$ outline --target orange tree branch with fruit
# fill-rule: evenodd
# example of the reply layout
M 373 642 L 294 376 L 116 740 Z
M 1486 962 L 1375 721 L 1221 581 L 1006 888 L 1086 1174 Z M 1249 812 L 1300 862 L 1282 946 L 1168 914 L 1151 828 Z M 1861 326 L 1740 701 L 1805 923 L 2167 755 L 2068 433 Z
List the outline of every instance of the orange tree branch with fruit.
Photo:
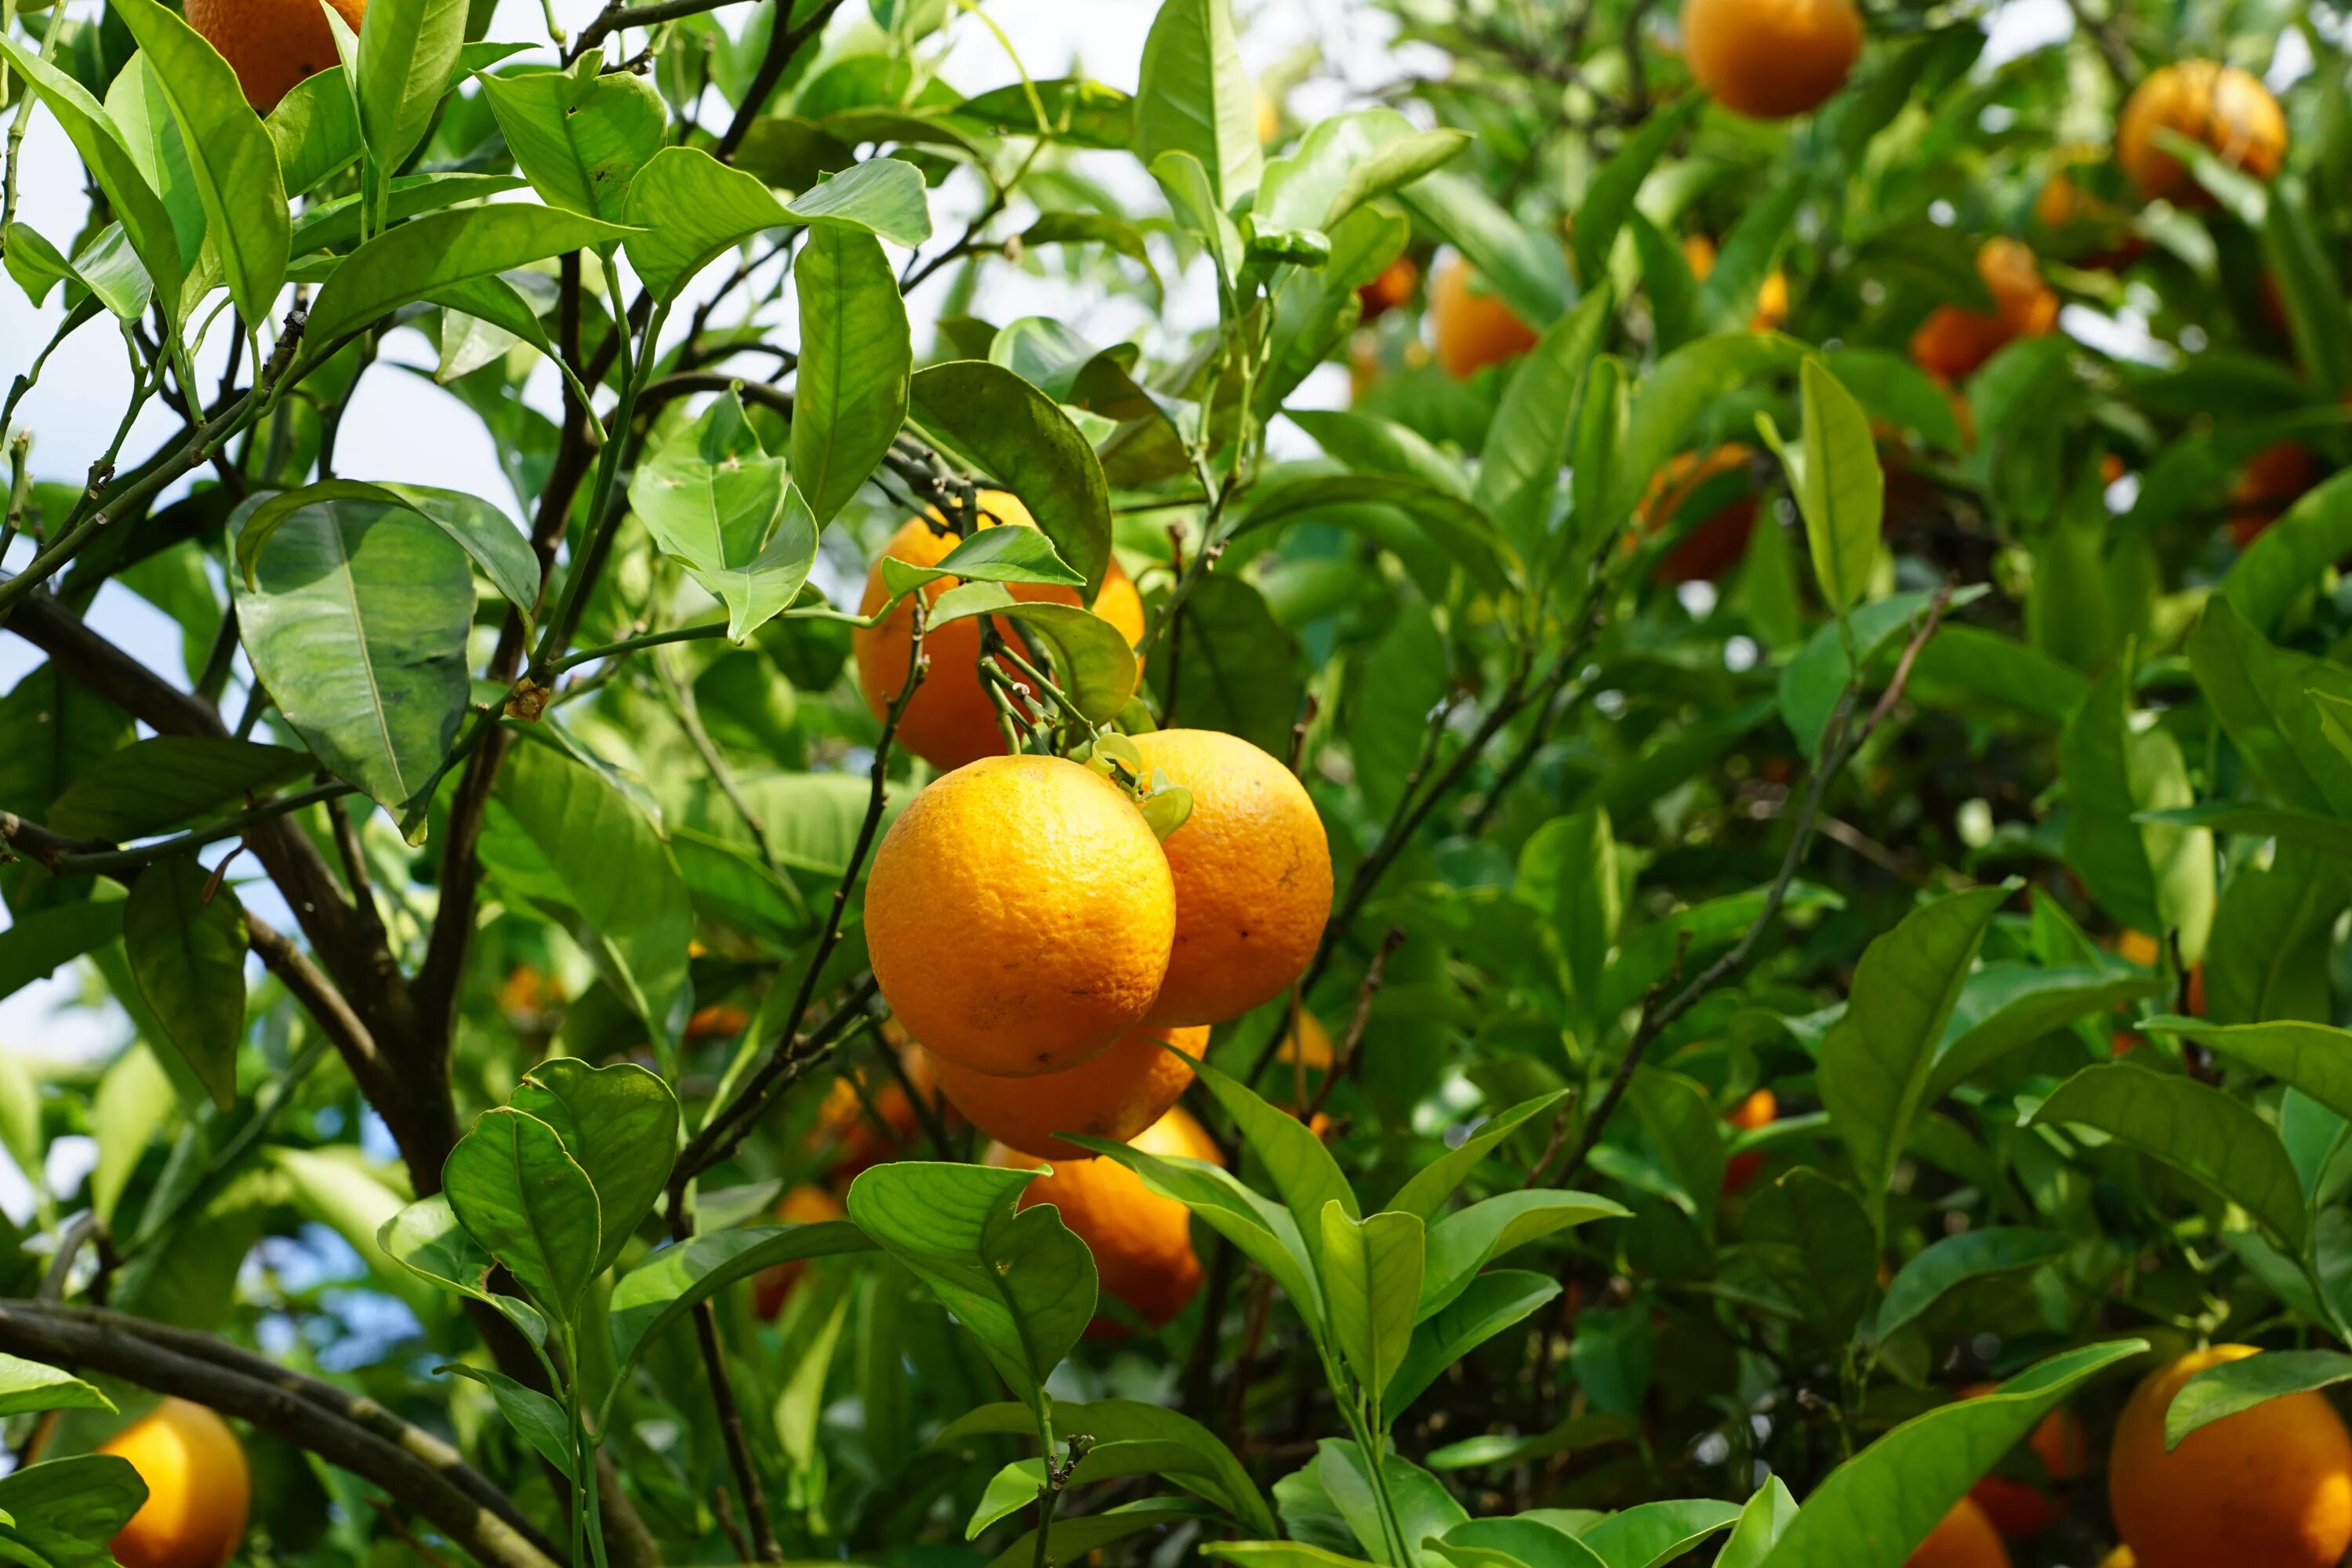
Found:
M 1623 1568 L 2330 1568 L 2352 1550 L 2346 1133 L 2352 836 L 2352 141 L 2340 21 L 2116 6 L 2022 47 L 2004 14 L 1764 0 L 1344 6 L 1394 58 L 1278 53 L 1271 8 L 1162 0 L 1133 59 L 1041 75 L 1038 24 L 978 0 L 686 0 L 510 19 L 434 0 L 14 0 L 0 8 L 6 499 L 0 536 L 0 1555 L 45 1568 L 414 1559 L 521 1568 L 798 1561 Z M 478 425 L 491 465 L 468 490 L 391 408 L 429 396 Z

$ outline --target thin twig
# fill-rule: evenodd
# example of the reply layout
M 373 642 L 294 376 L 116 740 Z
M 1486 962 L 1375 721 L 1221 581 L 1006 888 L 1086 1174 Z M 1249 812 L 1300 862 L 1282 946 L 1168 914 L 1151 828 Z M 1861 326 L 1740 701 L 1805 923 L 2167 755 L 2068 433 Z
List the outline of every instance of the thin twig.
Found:
M 1369 1021 L 1373 1001 L 1383 985 L 1386 966 L 1407 935 L 1401 927 L 1389 927 L 1373 956 L 1360 984 L 1351 1020 L 1340 1046 L 1312 1099 L 1298 1114 L 1298 1121 L 1311 1125 L 1339 1080 L 1353 1068 Z

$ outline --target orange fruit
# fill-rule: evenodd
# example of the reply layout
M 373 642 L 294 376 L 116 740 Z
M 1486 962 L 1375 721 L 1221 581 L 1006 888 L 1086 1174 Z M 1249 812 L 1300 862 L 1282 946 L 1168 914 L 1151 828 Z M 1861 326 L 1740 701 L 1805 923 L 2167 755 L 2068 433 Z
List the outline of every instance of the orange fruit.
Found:
M 1977 268 L 1993 299 L 1995 309 L 1989 313 L 1945 304 L 1935 309 L 1913 335 L 1910 347 L 1915 361 L 1931 374 L 1948 380 L 1963 379 L 2016 338 L 2044 335 L 2056 328 L 2060 299 L 2042 280 L 2032 251 L 2018 240 L 1998 236 L 1985 242 L 1977 256 Z
M 2041 1532 L 2057 1521 L 2063 1510 L 2041 1489 L 1998 1475 L 1988 1475 L 1980 1479 L 1969 1493 L 2005 1538 L 2018 1541 Z M 2063 1406 L 2050 1411 L 2027 1440 L 2053 1489 L 2078 1479 L 2088 1469 L 2088 1437 L 2079 1419 Z M 1959 1398 L 1973 1399 L 1995 1391 L 1997 1383 L 1979 1383 L 1960 1389 Z
M 1789 286 L 1784 273 L 1775 268 L 1759 288 L 1755 312 L 1749 322 L 1750 331 L 1775 331 L 1788 318 L 1790 304 Z M 1682 248 L 1695 279 L 1703 283 L 1710 275 L 1718 256 L 1713 241 L 1705 235 L 1693 235 L 1683 240 Z
M 2231 509 L 2226 524 L 2241 549 L 2250 544 L 2270 527 L 2295 500 L 2311 488 L 2316 478 L 2312 453 L 2299 443 L 2287 439 L 2264 447 L 2250 458 L 2232 484 L 2228 497 Z
M 2258 1354 L 2254 1346 L 2219 1345 L 2184 1356 L 2152 1373 L 2136 1389 L 2117 1423 L 2108 1465 L 2109 1500 L 2116 1527 L 2144 1568 L 2334 1568 L 2352 1543 L 2352 1436 L 2325 1396 L 2310 1392 L 2275 1398 L 2196 1430 L 2168 1455 L 2165 1449 L 2165 1414 L 2180 1388 L 2200 1370 Z
M 131 1462 L 148 1489 L 148 1499 L 112 1541 L 112 1552 L 121 1568 L 218 1568 L 231 1557 L 245 1534 L 250 1500 L 249 1471 L 241 1444 L 225 1421 L 209 1407 L 177 1398 L 167 1398 L 152 1413 L 119 1431 L 98 1450 Z
M 982 632 L 977 618 L 952 622 L 925 635 L 929 670 L 905 710 L 897 734 L 898 743 L 944 771 L 1005 751 L 996 710 L 978 670 Z M 875 717 L 882 717 L 906 684 L 914 616 L 910 601 L 904 601 L 875 626 L 856 628 L 851 636 L 859 685 Z M 1140 640 L 1146 628 L 1141 600 L 1131 580 L 1113 561 L 1092 608 L 1133 644 Z M 961 542 L 932 519 L 916 518 L 903 525 L 881 554 L 924 566 L 936 565 Z M 982 526 L 1036 526 L 1023 502 L 1005 491 L 983 490 L 978 495 Z M 1052 584 L 1006 584 L 1016 600 L 1079 605 L 1081 595 L 1073 588 Z M 878 557 L 871 568 L 859 613 L 871 616 L 889 597 Z M 951 577 L 935 580 L 921 590 L 927 605 L 961 581 Z M 998 635 L 1014 639 L 1013 623 L 996 617 Z
M 689 1042 L 736 1038 L 751 1020 L 749 1012 L 740 1005 L 723 1002 L 706 1005 L 695 1010 L 686 1025 L 685 1038 Z
M 2209 147 L 2221 160 L 2261 180 L 2273 178 L 2283 163 L 2288 132 L 2281 105 L 2261 80 L 2244 70 L 2209 60 L 2189 60 L 2153 70 L 2134 90 L 2121 112 L 2116 137 L 2116 157 L 2126 172 L 2145 194 L 2185 206 L 2210 205 L 2212 202 L 2187 165 L 2158 143 L 2156 132 L 2165 129 Z
M 1906 1568 L 2009 1568 L 2011 1560 L 2000 1536 L 1982 1509 L 1970 1498 L 1963 1498 L 1938 1523 L 1934 1531 L 1906 1558 Z
M 1685 534 L 1660 563 L 1654 574 L 1659 581 L 1671 584 L 1717 579 L 1742 558 L 1757 515 L 1759 497 L 1751 490 L 1727 501 Z M 1746 468 L 1755 457 L 1752 447 L 1734 441 L 1702 454 L 1678 453 L 1653 478 L 1639 512 L 1645 529 L 1654 531 L 1669 526 L 1686 502 L 1704 486 L 1719 476 Z
M 341 64 L 334 38 L 317 0 L 186 0 L 184 18 L 233 68 L 248 103 L 259 113 L 268 113 L 288 92 L 311 74 Z M 367 0 L 329 0 L 355 36 L 363 25 Z
M 1327 1029 L 1314 1014 L 1300 1007 L 1296 1027 L 1286 1034 L 1277 1050 L 1277 1061 L 1286 1065 L 1296 1060 L 1310 1070 L 1329 1070 L 1335 1060 L 1334 1042 Z
M 1261 92 L 1255 95 L 1255 126 L 1256 140 L 1262 144 L 1269 144 L 1277 139 L 1281 129 L 1281 107 L 1275 100 Z
M 1512 359 L 1535 346 L 1539 334 L 1475 276 L 1468 262 L 1457 255 L 1435 269 L 1430 286 L 1429 314 L 1434 334 L 1435 357 L 1448 376 L 1465 381 L 1485 367 Z
M 1099 1056 L 1062 1071 L 1023 1078 L 1007 1078 L 974 1072 L 941 1059 L 938 1068 L 940 1088 L 967 1121 L 992 1139 L 1051 1161 L 1088 1159 L 1091 1152 L 1055 1136 L 1065 1131 L 1124 1142 L 1138 1136 L 1174 1105 L 1195 1075 L 1167 1046 L 1197 1061 L 1208 1046 L 1208 1027 L 1172 1028 L 1146 1025 L 1129 1033 Z
M 918 1103 L 896 1075 L 885 1069 L 859 1068 L 855 1079 L 836 1076 L 821 1108 L 808 1144 L 812 1155 L 833 1151 L 827 1172 L 835 1180 L 843 1183 L 875 1164 L 900 1158 L 914 1149 L 926 1134 Z M 923 1102 L 946 1112 L 949 1124 L 955 1120 L 938 1089 L 935 1060 L 919 1046 L 908 1044 L 898 1048 L 901 1072 Z M 886 1022 L 885 1034 L 892 1033 L 896 1020 Z
M 1221 731 L 1176 729 L 1132 736 L 1148 776 L 1157 772 L 1192 793 L 1192 814 L 1161 845 L 1175 889 L 1176 933 L 1160 993 L 1147 1016 L 1155 1024 L 1190 1026 L 1226 1021 L 1279 994 L 1296 980 L 1312 958 L 1331 912 L 1333 882 L 1327 833 L 1305 788 L 1284 763 L 1244 740 Z
M 1684 0 L 1679 18 L 1683 47 L 1694 79 L 1727 109 L 1754 119 L 1780 119 L 1809 112 L 1832 96 L 1843 84 L 1860 54 L 1864 37 L 1862 18 L 1852 0 Z
M 786 1191 L 774 1211 L 777 1218 L 793 1224 L 809 1224 L 845 1218 L 847 1213 L 842 1201 L 827 1189 L 810 1184 L 799 1184 Z M 754 1283 L 754 1307 L 762 1320 L 773 1319 L 806 1267 L 806 1259 L 778 1264 L 757 1274 Z
M 1356 285 L 1356 301 L 1362 308 L 1356 319 L 1360 325 L 1369 326 L 1412 298 L 1412 290 L 1421 286 L 1421 269 L 1410 256 L 1401 256 L 1380 269 L 1380 275 L 1369 282 Z
M 1773 1091 L 1768 1088 L 1756 1089 L 1726 1115 L 1725 1121 L 1732 1128 L 1749 1131 L 1771 1124 L 1778 1117 L 1778 1100 Z M 1765 1163 L 1766 1156 L 1760 1150 L 1732 1154 L 1727 1160 L 1721 1190 L 1727 1194 L 1738 1190 L 1751 1181 Z
M 1024 755 L 983 758 L 945 774 L 918 795 L 893 824 L 874 857 L 865 903 L 869 961 L 881 994 L 906 1029 L 937 1058 L 978 1071 L 1017 1077 L 1054 1071 L 1091 1058 L 1145 1019 L 1167 973 L 1176 927 L 1175 892 L 1167 858 L 1132 798 L 1103 776 L 1065 758 Z
M 2130 229 L 2130 214 L 2114 202 L 2085 190 L 2072 171 L 2105 165 L 2112 156 L 2108 150 L 2090 143 L 2070 143 L 2056 149 L 2051 171 L 2036 195 L 2032 216 L 2037 229 L 2058 245 L 2057 254 L 2074 257 L 2078 265 L 2089 268 L 2121 268 L 2145 252 L 2147 244 Z
M 2098 1568 L 2137 1568 L 2137 1560 L 2128 1546 L 2119 1546 L 2101 1561 Z
M 1097 1157 L 1055 1163 L 1024 1192 L 1019 1207 L 1049 1202 L 1057 1207 L 1065 1225 L 1087 1243 L 1094 1257 L 1101 1292 L 1124 1303 L 1157 1328 L 1182 1310 L 1199 1287 L 1202 1270 L 1191 1239 L 1190 1213 L 1183 1205 L 1152 1192 L 1135 1173 L 1115 1161 Z M 1151 1154 L 1221 1163 L 1219 1150 L 1197 1122 L 1181 1109 L 1173 1109 L 1129 1142 Z M 1047 1163 L 993 1142 L 985 1152 L 984 1163 L 1019 1169 Z M 1099 1318 L 1089 1334 L 1114 1338 L 1124 1331 Z

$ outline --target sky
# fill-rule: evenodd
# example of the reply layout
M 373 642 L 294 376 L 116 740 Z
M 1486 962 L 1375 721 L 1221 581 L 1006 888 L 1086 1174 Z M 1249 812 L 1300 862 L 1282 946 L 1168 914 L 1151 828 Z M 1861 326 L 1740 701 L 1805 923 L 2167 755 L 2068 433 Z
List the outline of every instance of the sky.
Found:
M 341 428 L 337 466 L 349 477 L 394 479 L 474 492 L 520 517 L 480 423 L 425 376 L 381 367 L 367 375 Z M 1256 75 L 1311 47 L 1320 52 L 1328 74 L 1299 89 L 1288 105 L 1295 118 L 1309 121 L 1348 107 L 1401 74 L 1442 69 L 1443 60 L 1391 47 L 1392 24 L 1357 0 L 1237 0 L 1244 59 Z M 110 320 L 87 324 L 61 349 L 18 413 L 33 434 L 36 473 L 44 479 L 77 477 L 106 448 L 127 397 L 130 374 Z M 1130 91 L 1154 6 L 1149 0 L 988 0 L 986 10 L 1034 78 L 1082 73 Z M 997 268 L 989 275 L 986 314 L 997 321 L 1051 314 L 1097 342 L 1188 331 L 1214 317 L 1213 290 L 1202 268 L 1169 280 L 1169 295 L 1157 321 L 1138 302 Z M 0 1000 L 0 1051 L 34 1063 L 87 1059 L 117 1047 L 129 1032 L 120 1015 L 63 1005 L 82 994 L 79 974 L 66 970 Z M 79 230 L 85 207 L 79 163 L 53 119 L 37 111 L 25 148 L 19 217 L 61 246 Z M 177 627 L 127 590 L 110 585 L 94 605 L 90 620 L 136 656 L 184 683 Z M 1986 67 L 2067 37 L 2074 23 L 2064 0 L 2006 0 L 1991 12 Z M 10 282 L 0 281 L 0 386 L 25 368 L 61 320 L 57 300 L 37 310 Z M 1016 79 L 991 30 L 963 21 L 941 75 L 954 87 L 975 92 Z M 502 0 L 489 37 L 508 40 L 546 38 L 539 0 Z M 52 1154 L 52 1186 L 69 1191 L 91 1157 L 88 1139 L 60 1139 Z M 978 200 L 974 189 L 950 186 L 933 203 L 937 226 L 952 235 Z M 0 691 L 39 661 L 29 646 L 0 630 Z M 0 1210 L 20 1219 L 31 1209 L 30 1187 L 0 1153 Z M 383 359 L 431 369 L 434 350 L 418 332 L 402 331 L 386 342 Z M 1087 171 L 1124 190 L 1143 178 L 1125 154 L 1096 153 Z M 142 417 L 124 451 L 139 455 L 171 432 L 173 419 L 158 406 Z M 908 300 L 919 342 L 928 341 L 946 273 Z M 599 11 L 602 0 L 554 0 L 558 20 L 573 32 Z M 1345 374 L 1332 366 L 1305 391 L 1306 402 L 1335 402 L 1344 395 Z M 289 930 L 293 922 L 266 884 L 244 889 L 258 913 Z M 558 406 L 552 374 L 542 368 L 527 395 L 551 412 Z M 218 374 L 219 334 L 197 356 L 200 379 Z M 20 570 L 31 549 L 22 541 L 1 565 Z M 68 14 L 94 15 L 94 0 L 69 0 Z

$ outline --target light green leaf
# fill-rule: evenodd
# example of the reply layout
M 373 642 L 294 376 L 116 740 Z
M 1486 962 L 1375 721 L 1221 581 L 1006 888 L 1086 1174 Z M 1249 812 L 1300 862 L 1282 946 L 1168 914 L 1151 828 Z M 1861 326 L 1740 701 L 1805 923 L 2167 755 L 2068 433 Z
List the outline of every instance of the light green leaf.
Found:
M 1481 282 L 1495 291 L 1533 331 L 1543 331 L 1576 301 L 1578 293 L 1563 253 L 1552 236 L 1521 224 L 1467 176 L 1440 171 L 1399 190 L 1396 196 L 1421 223 L 1454 245 L 1474 267 Z
M 2126 672 L 2118 668 L 2099 681 L 2062 735 L 2059 759 L 2068 803 L 2063 841 L 2066 860 L 2105 910 L 2126 927 L 2155 934 L 2177 930 L 2183 958 L 2191 964 L 2202 956 L 2214 910 L 2214 853 L 2210 831 L 2137 820 L 2136 814 L 2188 805 L 2195 799 L 2179 744 L 2164 727 L 2135 728 L 2129 707 Z
M 1264 161 L 1256 132 L 1256 94 L 1240 56 L 1228 0 L 1163 0 L 1145 41 L 1135 105 L 1135 154 L 1148 168 L 1164 153 L 1181 152 L 1194 156 L 1208 174 L 1217 206 L 1227 207 L 1258 187 Z
M 459 1376 L 488 1386 L 503 1418 L 529 1445 L 569 1480 L 574 1475 L 571 1423 L 562 1406 L 547 1394 L 537 1391 L 496 1370 L 447 1363 L 436 1370 Z
M 2298 1089 L 2338 1115 L 2352 1119 L 2352 1032 L 2309 1021 L 2277 1021 L 2223 1026 L 2179 1016 L 2165 1016 L 2147 1020 L 2142 1026 L 2147 1030 L 2183 1036 Z
M 1495 519 L 1521 557 L 1556 569 L 1557 548 L 1547 548 L 1546 538 L 1561 470 L 1570 458 L 1577 396 L 1612 317 L 1610 292 L 1600 288 L 1550 326 L 1533 349 L 1517 362 L 1483 445 L 1475 494 L 1478 504 Z
M 541 1308 L 560 1321 L 572 1321 L 602 1246 L 597 1195 L 584 1171 L 570 1155 L 555 1131 L 536 1118 L 509 1107 L 486 1110 L 452 1151 L 443 1171 L 444 1193 L 455 1215 L 478 1245 L 504 1266 Z
M 320 290 L 309 320 L 305 342 L 320 346 L 355 331 L 403 305 L 449 285 L 520 268 L 530 262 L 622 239 L 632 231 L 586 216 L 525 204 L 497 204 L 434 213 L 395 226 L 344 258 Z M 429 0 L 438 6 L 453 0 Z
M 825 221 L 858 227 L 904 248 L 915 248 L 929 239 L 932 233 L 926 183 L 915 165 L 898 158 L 879 156 L 826 176 L 786 203 L 786 212 L 796 220 L 811 223 Z
M 302 195 L 360 156 L 362 145 L 357 109 L 348 73 L 336 68 L 316 72 L 290 89 L 264 120 L 265 130 L 270 137 L 280 167 L 282 188 L 289 197 Z
M 1709 1538 L 1732 1527 L 1742 1517 L 1740 1506 L 1715 1499 L 1691 1499 L 1649 1502 L 1616 1512 L 1584 1531 L 1579 1539 L 1611 1568 L 1662 1568 Z
M 1605 1563 L 1592 1548 L 1559 1527 L 1532 1514 L 1468 1521 L 1425 1544 L 1455 1568 L 1606 1568 Z
M 545 69 L 480 75 L 483 93 L 518 166 L 548 205 L 618 223 L 625 220 L 630 185 L 640 169 L 662 148 L 667 117 L 659 94 L 646 79 L 625 72 L 601 72 L 602 54 L 591 54 L 571 70 Z
M 437 108 L 457 70 L 467 30 L 469 0 L 371 0 L 359 33 L 355 76 L 359 124 L 374 164 L 386 174 L 403 165 L 430 129 Z
M 1255 1154 L 1292 1217 L 1320 1277 L 1324 1255 L 1324 1208 L 1336 1201 L 1343 1216 L 1353 1221 L 1361 1215 L 1358 1201 L 1328 1146 L 1297 1118 L 1267 1103 L 1244 1083 L 1202 1062 L 1194 1068 L 1197 1077 L 1236 1125 L 1244 1144 Z
M 1366 201 L 1419 179 L 1452 159 L 1471 140 L 1466 132 L 1454 130 L 1423 131 L 1393 109 L 1374 108 L 1339 114 L 1318 122 L 1306 132 L 1292 153 L 1265 163 L 1262 183 L 1252 210 L 1257 229 L 1331 232 L 1341 219 Z
M 631 1236 L 663 1191 L 677 1152 L 679 1110 L 676 1096 L 663 1079 L 634 1062 L 615 1062 L 599 1069 L 573 1058 L 553 1058 L 530 1069 L 510 1099 L 510 1104 L 551 1126 L 589 1179 L 598 1199 L 602 1242 L 593 1271 L 601 1272 L 614 1264 Z
M 116 1405 L 97 1387 L 60 1369 L 0 1352 L 0 1416 L 13 1416 L 43 1411 L 82 1408 L 115 1411 Z
M 877 237 L 838 223 L 814 225 L 793 266 L 801 337 L 792 427 L 792 463 L 794 479 L 820 529 L 831 521 L 865 483 L 898 436 L 908 414 L 913 363 L 909 326 L 891 266 Z M 1011 533 L 1029 531 L 997 529 L 987 532 Z
M 1616 466 L 1610 516 L 1622 517 L 1630 514 L 1654 476 L 1687 440 L 1699 417 L 1722 396 L 1783 370 L 1802 353 L 1802 344 L 1769 333 L 1735 332 L 1700 339 L 1669 353 L 1641 383 L 1629 413 L 1620 464 Z
M 114 1455 L 87 1454 L 24 1466 L 0 1479 L 0 1511 L 14 1521 L 0 1530 L 0 1544 L 12 1556 L 28 1552 L 35 1568 L 114 1568 L 115 1557 L 108 1545 L 148 1499 L 148 1489 L 130 1461 Z
M 1857 602 L 1867 588 L 1879 551 L 1885 485 L 1868 416 L 1862 405 L 1818 358 L 1807 358 L 1801 368 L 1803 415 L 1801 461 L 1790 462 L 1791 485 L 1806 524 L 1809 547 L 1818 581 L 1832 609 L 1843 613 Z
M 712 401 L 695 423 L 671 436 L 652 458 L 636 468 L 629 490 L 631 505 L 662 550 L 683 563 L 695 579 L 729 606 L 729 639 L 739 644 L 791 604 L 806 582 L 817 548 L 817 526 L 798 487 L 789 479 L 784 460 L 766 456 L 738 397 L 731 392 Z
M 1624 1217 L 1631 1212 L 1613 1201 L 1588 1193 L 1538 1189 L 1501 1194 L 1461 1209 L 1431 1226 L 1427 1234 L 1426 1266 L 1416 1321 L 1428 1321 L 1462 1294 L 1480 1268 L 1519 1246 L 1594 1220 Z
M 528 616 L 538 595 L 540 567 L 528 542 L 507 515 L 484 500 L 460 491 L 395 482 L 367 482 L 336 479 L 269 497 L 248 513 L 234 547 L 236 569 L 249 578 L 261 551 L 283 522 L 314 503 L 344 500 L 406 508 L 441 530 L 468 555 L 509 601 Z
M 1453 1192 L 1465 1181 L 1489 1152 L 1536 1118 L 1556 1111 L 1570 1091 L 1564 1089 L 1520 1102 L 1482 1121 L 1471 1135 L 1418 1172 L 1404 1184 L 1383 1209 L 1417 1215 L 1425 1220 L 1433 1219 Z
M 929 625 L 932 628 L 985 615 L 1016 622 L 1045 643 L 1052 656 L 1057 682 L 1077 709 L 1095 723 L 1108 722 L 1122 711 L 1135 692 L 1139 670 L 1132 649 L 1120 631 L 1105 619 L 1079 606 L 1052 602 L 1017 599 L 998 583 L 976 581 L 948 591 L 932 603 Z
M 1392 1417 L 1405 1411 L 1454 1363 L 1496 1334 L 1523 1321 L 1561 1294 L 1561 1284 L 1549 1277 L 1530 1271 L 1504 1269 L 1475 1276 L 1454 1301 L 1413 1328 L 1407 1353 L 1387 1385 L 1382 1400 L 1383 1412 Z
M 1652 114 L 1633 134 L 1624 138 L 1606 164 L 1594 175 L 1578 209 L 1571 238 L 1578 279 L 1589 289 L 1604 278 L 1611 251 L 1643 185 L 1667 148 L 1705 103 L 1691 94 Z
M 2082 965 L 2040 968 L 2011 963 L 1987 963 L 1969 977 L 1947 1024 L 1923 1100 L 1931 1104 L 2004 1056 L 2080 1018 L 2093 1016 L 2162 993 L 2167 984 L 2160 978 Z
M 1715 1568 L 1759 1568 L 1799 1512 L 1798 1504 L 1784 1480 L 1773 1475 L 1749 1499 L 1719 1556 Z
M 1360 1220 L 1352 1218 L 1335 1199 L 1327 1202 L 1320 1216 L 1323 1247 L 1320 1264 L 1332 1333 L 1362 1387 L 1374 1393 L 1384 1390 L 1402 1362 L 1412 1336 L 1415 1308 L 1421 1294 L 1423 1267 L 1424 1226 L 1418 1215 L 1385 1212 Z

